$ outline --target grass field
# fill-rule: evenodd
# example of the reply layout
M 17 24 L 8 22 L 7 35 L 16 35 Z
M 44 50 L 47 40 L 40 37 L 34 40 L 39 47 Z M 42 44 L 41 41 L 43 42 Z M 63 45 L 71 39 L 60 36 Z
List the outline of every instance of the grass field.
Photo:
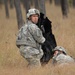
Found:
M 46 66 L 40 68 L 34 69 L 35 68 L 31 69 L 26 68 L 27 64 L 27 61 L 23 58 L 21 56 L 18 49 L 15 44 L 17 32 L 18 32 L 17 22 L 16 18 L 15 9 L 9 10 L 10 14 L 10 18 L 8 19 L 5 18 L 5 10 L 3 5 L 1 9 L 0 7 L 0 75 L 75 75 L 75 64 L 71 64 L 63 66 L 52 66 L 50 61 Z M 62 18 L 61 9 L 60 7 L 55 7 L 54 4 L 50 5 L 48 4 L 50 3 L 46 3 L 46 9 L 47 13 L 46 11 L 48 17 L 52 22 L 52 28 L 53 34 L 54 34 L 58 45 L 60 45 L 66 48 L 67 53 L 72 56 L 75 57 L 75 9 L 71 8 L 70 7 L 68 16 L 67 20 L 66 18 L 64 19 Z M 22 7 L 22 11 L 24 20 L 25 20 L 25 12 L 23 8 Z

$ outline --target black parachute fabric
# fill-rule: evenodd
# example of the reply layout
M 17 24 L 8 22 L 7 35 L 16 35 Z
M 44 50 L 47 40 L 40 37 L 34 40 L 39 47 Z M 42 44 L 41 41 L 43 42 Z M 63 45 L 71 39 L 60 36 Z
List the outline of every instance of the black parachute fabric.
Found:
M 41 13 L 40 14 L 39 22 L 37 23 L 38 27 L 42 30 L 43 36 L 45 37 L 46 41 L 46 43 L 42 45 L 42 47 L 44 54 L 42 58 L 41 57 L 41 62 L 42 64 L 47 63 L 48 63 L 51 58 L 52 58 L 53 54 L 52 49 L 56 47 L 57 45 L 54 34 L 52 32 L 52 28 L 51 21 L 47 18 L 49 17 L 44 17 L 44 15 L 45 14 Z

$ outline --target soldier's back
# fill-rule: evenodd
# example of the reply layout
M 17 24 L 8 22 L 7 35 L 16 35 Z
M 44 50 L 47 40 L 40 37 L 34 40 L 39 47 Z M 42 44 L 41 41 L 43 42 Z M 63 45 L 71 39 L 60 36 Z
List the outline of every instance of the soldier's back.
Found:
M 56 58 L 57 63 L 59 64 L 66 63 L 70 63 L 74 62 L 74 60 L 71 56 L 62 54 L 59 54 Z

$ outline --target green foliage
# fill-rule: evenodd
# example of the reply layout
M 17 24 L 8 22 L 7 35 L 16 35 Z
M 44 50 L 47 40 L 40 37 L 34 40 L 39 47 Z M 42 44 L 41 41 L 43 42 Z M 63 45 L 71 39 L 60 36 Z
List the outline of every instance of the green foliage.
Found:
M 73 0 L 67 0 L 69 1 L 69 5 L 72 6 L 73 4 Z

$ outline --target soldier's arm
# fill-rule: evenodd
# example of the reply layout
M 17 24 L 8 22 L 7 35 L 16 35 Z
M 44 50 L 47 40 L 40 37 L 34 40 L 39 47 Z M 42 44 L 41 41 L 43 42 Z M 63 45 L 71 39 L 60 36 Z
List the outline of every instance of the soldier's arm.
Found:
M 42 32 L 37 26 L 33 24 L 30 28 L 31 29 L 29 29 L 34 39 L 39 43 L 44 43 L 45 42 L 45 38 L 43 37 Z

